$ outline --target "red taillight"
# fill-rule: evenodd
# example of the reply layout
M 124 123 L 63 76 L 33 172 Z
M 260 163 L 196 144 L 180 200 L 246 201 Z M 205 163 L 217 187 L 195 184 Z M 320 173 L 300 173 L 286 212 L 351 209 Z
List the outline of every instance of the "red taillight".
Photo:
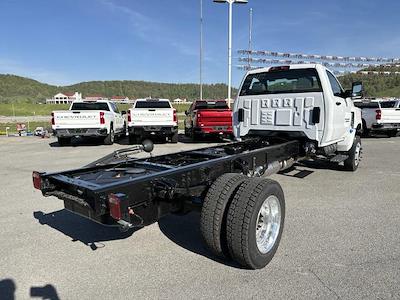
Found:
M 131 122 L 132 121 L 131 114 L 131 110 L 128 110 L 128 122 Z
M 121 199 L 115 194 L 109 194 L 109 199 L 108 197 L 109 202 L 109 206 L 110 212 L 111 217 L 117 220 L 121 220 L 122 219 L 121 204 Z
M 379 109 L 377 110 L 376 111 L 376 120 L 381 120 L 381 114 L 382 114 L 380 109 Z
M 39 172 L 34 171 L 32 174 L 33 184 L 34 188 L 40 190 L 41 190 L 41 186 L 42 182 L 41 177 Z
M 173 122 L 177 122 L 177 113 L 175 109 L 173 111 Z
M 199 113 L 197 113 L 197 117 L 196 122 L 197 120 L 197 124 L 199 127 L 201 120 L 201 114 Z
M 100 124 L 105 124 L 104 113 L 105 112 L 100 112 Z
M 54 125 L 55 125 L 54 113 L 52 111 L 51 116 L 51 124 Z

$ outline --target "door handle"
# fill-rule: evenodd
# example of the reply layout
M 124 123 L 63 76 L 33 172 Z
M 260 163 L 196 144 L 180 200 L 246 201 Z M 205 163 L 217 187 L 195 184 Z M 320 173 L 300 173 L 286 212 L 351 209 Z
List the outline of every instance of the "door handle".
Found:
M 339 102 L 336 102 L 336 104 L 337 106 L 341 105 L 341 102 L 337 101 Z

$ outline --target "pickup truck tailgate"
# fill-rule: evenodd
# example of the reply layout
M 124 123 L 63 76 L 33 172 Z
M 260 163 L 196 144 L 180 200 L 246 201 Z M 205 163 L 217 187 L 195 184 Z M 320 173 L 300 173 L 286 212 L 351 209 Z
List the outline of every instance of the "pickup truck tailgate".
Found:
M 54 126 L 57 130 L 57 128 L 98 128 L 100 125 L 100 115 L 101 111 L 54 111 Z
M 232 112 L 231 110 L 221 109 L 202 109 L 197 112 L 197 117 L 198 123 L 203 124 L 207 126 L 232 126 Z
M 382 108 L 381 111 L 381 119 L 379 123 L 383 124 L 384 123 L 400 123 L 400 108 Z
M 174 125 L 174 110 L 171 108 L 135 108 L 130 111 L 131 117 L 131 124 L 136 125 L 138 124 L 143 125 L 149 124 L 150 125 Z

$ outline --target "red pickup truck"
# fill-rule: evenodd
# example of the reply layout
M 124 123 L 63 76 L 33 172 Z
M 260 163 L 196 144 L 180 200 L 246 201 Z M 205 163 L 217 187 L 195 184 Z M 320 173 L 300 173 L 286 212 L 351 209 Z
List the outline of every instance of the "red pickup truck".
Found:
M 209 135 L 232 136 L 233 133 L 232 128 L 232 112 L 229 108 L 225 100 L 196 100 L 185 113 L 186 117 L 184 121 L 185 127 L 185 135 L 194 139 L 195 139 Z

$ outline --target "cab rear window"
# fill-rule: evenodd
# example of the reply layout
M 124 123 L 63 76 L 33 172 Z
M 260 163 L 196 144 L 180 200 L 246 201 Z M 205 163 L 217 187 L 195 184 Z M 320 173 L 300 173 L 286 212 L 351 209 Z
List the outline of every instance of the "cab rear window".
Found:
M 224 101 L 197 101 L 195 107 L 195 109 L 228 109 L 228 106 L 226 102 Z
M 377 102 L 354 102 L 354 105 L 359 108 L 377 108 L 375 109 L 379 108 L 379 103 Z
M 381 108 L 395 108 L 397 103 L 395 102 L 397 101 L 382 101 L 381 103 L 380 101 Z
M 98 110 L 109 111 L 109 108 L 107 103 L 89 102 L 83 102 L 81 103 L 73 103 L 71 109 L 72 110 Z
M 136 108 L 171 108 L 171 106 L 169 102 L 167 101 L 137 101 L 135 107 Z
M 249 74 L 244 81 L 242 88 L 240 92 L 240 96 L 253 95 L 273 94 L 292 93 L 317 92 L 321 92 L 322 90 L 319 78 L 316 69 L 292 69 L 290 70 L 284 70 L 265 72 L 253 74 Z

